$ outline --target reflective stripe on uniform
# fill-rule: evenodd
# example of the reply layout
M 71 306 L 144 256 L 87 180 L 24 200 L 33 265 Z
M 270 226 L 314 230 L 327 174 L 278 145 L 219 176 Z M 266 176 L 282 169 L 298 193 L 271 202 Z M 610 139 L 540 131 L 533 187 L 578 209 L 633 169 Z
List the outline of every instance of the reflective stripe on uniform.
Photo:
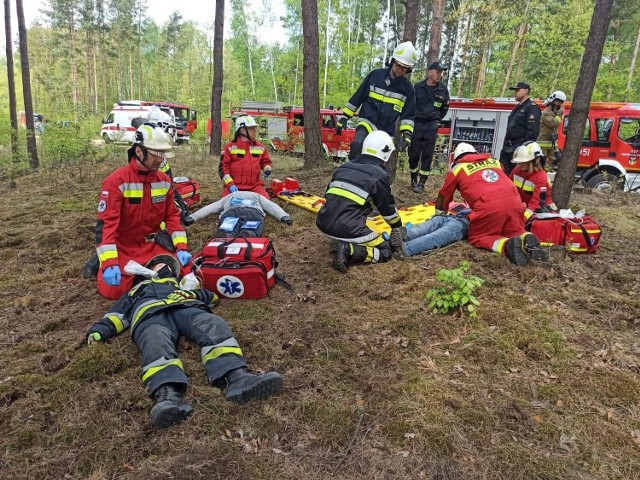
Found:
M 142 380 L 145 381 L 165 368 L 173 365 L 184 371 L 183 362 L 179 359 L 167 359 L 163 357 L 143 367 L 143 371 Z
M 402 132 L 408 132 L 413 133 L 414 129 L 414 120 L 405 119 L 400 121 L 399 126 L 399 130 Z
M 122 314 L 108 314 L 104 316 L 107 319 L 112 323 L 116 330 L 117 334 L 120 334 L 125 328 L 125 326 L 122 320 L 123 316 Z
M 524 180 L 523 177 L 516 175 L 514 175 L 513 180 L 514 185 L 518 188 L 521 188 L 523 184 Z
M 187 244 L 187 239 L 186 232 L 184 231 L 176 231 L 171 234 L 171 235 L 174 247 L 181 243 Z
M 360 188 L 350 183 L 341 181 L 333 181 L 329 183 L 329 188 L 340 188 L 349 191 L 366 200 L 370 194 L 365 190 Z
M 391 215 L 381 217 L 388 223 L 393 223 L 400 218 L 398 212 L 396 208 L 396 211 Z
M 530 209 L 527 208 L 524 213 L 525 220 L 527 220 L 532 216 L 534 212 Z
M 171 186 L 170 182 L 162 181 L 160 182 L 151 182 L 151 197 L 165 197 Z
M 252 146 L 250 149 L 250 153 L 253 155 L 259 155 L 263 154 L 265 150 L 264 147 L 256 146 Z
M 479 171 L 486 169 L 501 169 L 501 165 L 498 159 L 489 158 L 483 161 L 468 163 L 464 163 L 458 164 L 453 168 L 452 173 L 456 176 L 463 170 L 468 176 Z
M 117 259 L 118 255 L 117 248 L 115 244 L 105 244 L 96 248 L 96 252 L 97 252 L 100 263 L 102 263 L 107 260 L 113 259 Z
M 368 193 L 359 188 L 347 183 L 343 182 L 331 182 L 327 191 L 326 190 L 326 195 L 332 194 L 346 198 L 354 202 L 359 205 L 364 205 L 366 202 L 368 197 Z M 335 184 L 340 184 L 340 186 L 334 185 Z
M 238 148 L 231 148 L 230 150 L 230 154 L 233 155 L 244 155 L 246 152 L 246 150 Z
M 214 360 L 219 357 L 226 354 L 234 354 L 242 357 L 243 355 L 242 351 L 236 339 L 232 337 L 224 341 L 213 346 L 204 347 L 201 349 L 202 357 L 202 363 L 205 364 L 209 361 Z
M 343 241 L 350 244 L 351 252 L 353 254 L 353 249 L 351 244 L 364 244 L 373 240 L 380 236 L 378 232 L 374 231 L 370 233 L 361 237 L 355 238 L 346 238 L 338 237 L 326 234 L 330 238 L 340 241 Z
M 373 123 L 366 119 L 361 118 L 357 124 L 357 127 L 363 126 L 366 129 L 369 134 L 373 131 L 377 130 L 377 128 Z
M 357 109 L 358 108 L 354 105 L 350 103 L 347 103 L 343 109 L 343 113 L 344 113 L 350 117 L 352 117 Z
M 227 185 L 234 182 L 232 178 L 229 174 L 225 174 L 223 177 L 223 181 L 225 185 Z
M 146 312 L 148 309 L 155 307 L 164 306 L 168 304 L 163 300 L 151 300 L 141 304 L 134 312 L 132 316 L 132 324 L 131 328 L 133 330 L 138 322 Z
M 384 89 L 371 85 L 369 95 L 370 97 L 383 102 L 399 106 L 401 110 L 404 106 L 407 97 L 399 93 L 388 91 Z
M 494 242 L 491 250 L 497 253 L 502 254 L 504 247 L 504 245 L 508 239 L 506 238 L 502 238 L 495 241 Z
M 143 192 L 144 188 L 143 183 L 124 183 L 119 186 L 119 189 L 122 193 L 124 198 L 143 198 Z

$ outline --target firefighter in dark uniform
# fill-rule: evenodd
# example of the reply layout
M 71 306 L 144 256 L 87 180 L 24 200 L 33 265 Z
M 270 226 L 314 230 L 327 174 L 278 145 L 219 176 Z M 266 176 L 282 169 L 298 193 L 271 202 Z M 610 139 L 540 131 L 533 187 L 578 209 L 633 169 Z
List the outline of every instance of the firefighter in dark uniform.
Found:
M 428 66 L 427 79 L 414 85 L 416 100 L 416 111 L 414 132 L 412 138 L 412 142 L 408 150 L 410 172 L 411 176 L 411 188 L 416 193 L 424 192 L 424 187 L 430 173 L 437 136 L 438 127 L 440 122 L 445 116 L 449 108 L 449 93 L 446 85 L 442 83 L 442 72 L 447 69 L 441 66 L 439 62 L 434 62 Z
M 371 263 L 386 262 L 392 258 L 392 250 L 388 239 L 368 227 L 366 223 L 368 216 L 375 206 L 393 231 L 400 228 L 402 224 L 391 190 L 390 179 L 384 167 L 394 149 L 393 139 L 385 132 L 377 130 L 367 136 L 363 144 L 363 153 L 338 168 L 334 173 L 325 193 L 326 201 L 317 215 L 316 225 L 325 234 L 334 240 L 335 253 L 334 264 L 335 268 L 342 273 L 346 272 L 349 265 L 360 263 Z
M 409 146 L 414 128 L 415 104 L 415 95 L 413 86 L 405 74 L 409 73 L 416 60 L 415 50 L 413 44 L 407 41 L 398 45 L 391 56 L 390 64 L 386 67 L 371 71 L 343 109 L 345 117 L 341 118 L 336 132 L 339 136 L 347 124 L 347 119 L 355 115 L 360 107 L 359 118 L 356 128 L 355 138 L 351 144 L 349 159 L 352 160 L 361 153 L 364 140 L 369 133 L 376 130 L 382 130 L 393 138 L 396 131 L 396 123 L 399 117 L 399 127 L 402 137 L 398 144 L 398 150 L 403 151 Z
M 182 422 L 193 410 L 190 404 L 184 401 L 183 395 L 188 383 L 182 362 L 178 357 L 176 346 L 179 336 L 184 336 L 201 348 L 201 359 L 209 381 L 213 386 L 225 390 L 225 399 L 241 404 L 253 399 L 263 399 L 278 392 L 283 384 L 282 376 L 275 371 L 256 376 L 247 370 L 243 352 L 227 323 L 220 317 L 212 313 L 211 309 L 218 301 L 218 296 L 202 287 L 192 290 L 182 289 L 177 281 L 180 266 L 173 256 L 159 255 L 148 262 L 147 267 L 157 272 L 157 276 L 150 279 L 138 278 L 139 282 L 113 305 L 100 321 L 90 328 L 87 339 L 89 345 L 107 340 L 129 329 L 142 358 L 142 379 L 149 395 L 155 402 L 150 413 L 152 423 L 157 427 L 162 428 Z
M 538 137 L 540 126 L 541 110 L 534 102 L 529 99 L 530 85 L 524 82 L 519 82 L 514 86 L 509 88 L 514 91 L 514 97 L 519 103 L 509 116 L 503 147 L 500 156 L 500 161 L 506 174 L 509 175 L 514 166 L 511 162 L 516 149 L 527 141 L 535 141 Z

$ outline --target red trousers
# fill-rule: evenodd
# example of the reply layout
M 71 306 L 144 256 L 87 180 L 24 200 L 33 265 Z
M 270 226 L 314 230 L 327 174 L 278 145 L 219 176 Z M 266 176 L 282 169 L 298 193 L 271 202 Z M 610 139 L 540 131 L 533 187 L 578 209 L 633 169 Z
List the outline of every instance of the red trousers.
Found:
M 486 193 L 481 199 L 474 204 L 472 211 L 468 217 L 470 221 L 469 237 L 468 242 L 477 248 L 487 249 L 504 255 L 504 243 L 509 239 L 525 233 L 524 218 L 524 207 L 519 197 L 511 195 L 495 198 Z

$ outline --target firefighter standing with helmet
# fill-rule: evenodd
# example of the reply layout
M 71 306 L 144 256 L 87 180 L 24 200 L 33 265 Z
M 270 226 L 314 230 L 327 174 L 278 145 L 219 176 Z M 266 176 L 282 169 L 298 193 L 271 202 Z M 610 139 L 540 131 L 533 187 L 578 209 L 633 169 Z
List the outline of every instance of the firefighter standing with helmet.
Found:
M 135 286 L 115 303 L 99 322 L 90 327 L 87 339 L 89 345 L 112 338 L 129 328 L 134 342 L 141 353 L 142 367 L 142 378 L 149 395 L 155 400 L 150 415 L 154 426 L 162 428 L 182 422 L 192 411 L 192 407 L 182 399 L 188 383 L 182 362 L 178 357 L 176 345 L 180 335 L 200 346 L 202 362 L 209 381 L 213 386 L 224 389 L 226 400 L 241 404 L 253 399 L 263 399 L 276 393 L 282 388 L 282 376 L 275 371 L 256 376 L 247 370 L 243 353 L 228 324 L 210 310 L 219 300 L 214 293 L 202 288 L 191 290 L 182 289 L 178 282 L 180 266 L 174 257 L 160 254 L 148 263 L 146 267 L 156 272 L 156 276 L 150 279 L 138 278 Z
M 514 96 L 518 104 L 509 115 L 508 120 L 503 147 L 500 154 L 500 161 L 505 173 L 509 174 L 513 167 L 511 160 L 516 149 L 526 141 L 535 141 L 538 137 L 540 126 L 540 119 L 541 113 L 539 107 L 529 98 L 530 86 L 527 82 L 519 82 L 514 86 L 509 88 L 514 91 Z
M 547 173 L 543 167 L 544 158 L 543 150 L 537 142 L 527 142 L 516 150 L 512 163 L 516 165 L 512 171 L 510 177 L 517 189 L 525 208 L 524 216 L 526 221 L 535 213 L 556 211 L 557 207 L 553 202 L 551 195 L 551 185 L 549 181 Z
M 564 112 L 563 104 L 567 99 L 565 93 L 561 91 L 554 91 L 544 103 L 546 106 L 541 115 L 540 131 L 537 142 L 542 149 L 546 162 L 550 165 L 558 165 L 560 151 L 557 147 L 558 130 L 561 123 Z
M 378 130 L 369 134 L 365 139 L 363 145 L 363 152 L 351 161 L 340 166 L 334 173 L 325 195 L 326 201 L 317 215 L 316 224 L 322 232 L 337 242 L 334 261 L 335 268 L 342 273 L 346 272 L 349 265 L 360 263 L 371 263 L 386 262 L 392 258 L 392 251 L 389 241 L 382 235 L 372 230 L 366 224 L 367 218 L 375 206 L 393 231 L 403 225 L 395 205 L 395 201 L 391 191 L 390 179 L 384 167 L 395 147 L 393 140 L 386 132 Z
M 96 249 L 100 263 L 98 274 L 98 292 L 106 298 L 115 300 L 131 288 L 135 277 L 124 273 L 124 267 L 130 259 L 143 264 L 158 254 L 167 253 L 167 249 L 153 240 L 160 231 L 160 225 L 164 223 L 181 266 L 189 265 L 192 255 L 188 252 L 186 233 L 180 224 L 180 215 L 175 205 L 171 179 L 159 169 L 164 160 L 165 154 L 173 148 L 168 136 L 161 128 L 145 124 L 138 128 L 133 145 L 128 151 L 129 164 L 117 169 L 104 180 L 99 197 L 96 231 Z
M 504 255 L 517 266 L 526 266 L 529 260 L 544 260 L 544 252 L 538 239 L 532 234 L 525 231 L 524 220 L 524 208 L 514 184 L 505 174 L 499 161 L 491 158 L 489 154 L 478 154 L 472 145 L 460 142 L 453 153 L 453 163 L 436 200 L 436 215 L 445 214 L 456 190 L 459 190 L 462 197 L 472 210 L 468 217 L 470 222 L 468 242 L 477 248 L 489 250 Z
M 433 62 L 427 67 L 427 79 L 414 85 L 416 100 L 416 113 L 413 140 L 408 150 L 412 192 L 419 193 L 424 191 L 425 184 L 430 173 L 437 137 L 439 124 L 448 112 L 449 106 L 449 92 L 446 86 L 442 82 L 442 72 L 448 69 L 441 66 L 439 62 Z
M 222 175 L 224 186 L 222 197 L 239 190 L 244 191 L 252 191 L 260 194 L 269 199 L 270 198 L 264 187 L 265 183 L 260 177 L 261 173 L 266 180 L 272 173 L 272 163 L 266 146 L 256 140 L 258 125 L 253 117 L 249 115 L 240 115 L 235 122 L 236 133 L 233 140 L 225 145 L 223 149 L 223 155 L 221 163 Z
M 408 41 L 398 45 L 391 56 L 390 64 L 386 67 L 371 71 L 350 99 L 343 109 L 345 116 L 341 119 L 337 129 L 339 135 L 347 123 L 347 119 L 355 115 L 359 107 L 360 109 L 354 140 L 351 144 L 349 159 L 353 160 L 362 150 L 363 143 L 368 134 L 376 130 L 382 130 L 393 138 L 396 131 L 396 123 L 399 117 L 399 127 L 402 137 L 398 144 L 398 150 L 402 152 L 409 146 L 414 128 L 415 106 L 415 95 L 413 86 L 410 81 L 405 75 L 410 72 L 416 60 L 414 45 Z

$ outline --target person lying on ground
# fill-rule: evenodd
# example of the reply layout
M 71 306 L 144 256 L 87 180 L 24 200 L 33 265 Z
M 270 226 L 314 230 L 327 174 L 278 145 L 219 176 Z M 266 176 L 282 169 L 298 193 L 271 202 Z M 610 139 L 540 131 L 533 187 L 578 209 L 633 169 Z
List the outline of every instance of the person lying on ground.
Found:
M 225 196 L 219 200 L 208 205 L 187 216 L 184 220 L 186 226 L 213 214 L 220 214 L 216 238 L 232 238 L 240 236 L 249 238 L 254 237 L 262 237 L 264 232 L 264 220 L 267 213 L 281 222 L 291 226 L 293 222 L 290 215 L 274 202 L 257 193 L 249 191 L 236 191 Z
M 248 371 L 242 351 L 228 324 L 220 317 L 212 313 L 211 309 L 218 301 L 218 296 L 203 288 L 192 290 L 181 289 L 178 280 L 180 266 L 176 259 L 168 255 L 159 255 L 151 260 L 146 266 L 156 272 L 157 276 L 147 280 L 136 277 L 140 281 L 114 304 L 99 322 L 95 323 L 89 330 L 87 338 L 89 346 L 116 336 L 129 328 L 134 342 L 141 354 L 142 366 L 142 379 L 149 395 L 155 401 L 150 413 L 152 423 L 160 429 L 182 422 L 194 409 L 182 398 L 189 382 L 175 348 L 180 335 L 200 346 L 202 362 L 210 384 L 225 391 L 225 399 L 242 405 L 252 399 L 264 399 L 278 392 L 284 383 L 282 377 L 277 371 L 256 375 Z
M 390 237 L 390 241 L 394 257 L 398 259 L 414 256 L 430 250 L 434 250 L 467 238 L 469 231 L 469 221 L 467 217 L 472 210 L 465 208 L 454 214 L 448 215 L 437 215 L 417 225 L 407 225 L 393 231 Z

